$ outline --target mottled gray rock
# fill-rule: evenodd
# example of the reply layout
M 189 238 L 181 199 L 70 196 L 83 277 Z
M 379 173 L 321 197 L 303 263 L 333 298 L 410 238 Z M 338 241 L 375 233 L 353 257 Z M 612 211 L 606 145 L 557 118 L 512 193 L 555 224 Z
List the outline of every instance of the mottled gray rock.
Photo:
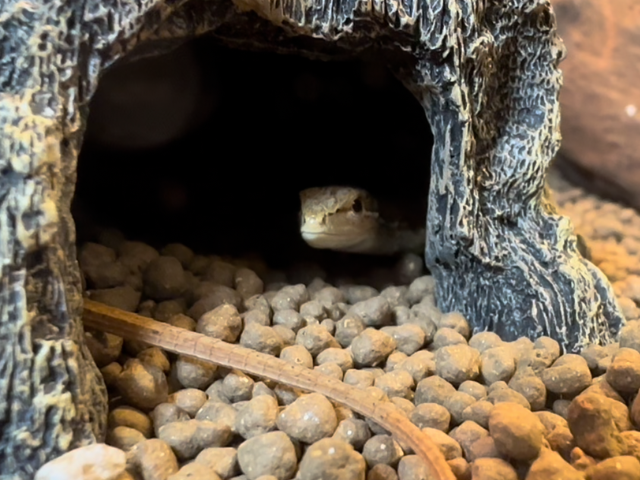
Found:
M 317 480 L 320 471 L 323 479 L 331 480 L 365 480 L 365 476 L 366 466 L 365 461 L 360 453 L 356 452 L 350 444 L 336 439 L 325 438 L 316 442 L 307 449 L 299 464 L 298 477 L 302 480 Z

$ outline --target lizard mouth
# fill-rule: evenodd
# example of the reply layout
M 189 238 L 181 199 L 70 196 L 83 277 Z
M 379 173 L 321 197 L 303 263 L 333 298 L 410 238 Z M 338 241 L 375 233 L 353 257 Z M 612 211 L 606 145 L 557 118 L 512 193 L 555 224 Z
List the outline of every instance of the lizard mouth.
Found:
M 361 243 L 366 235 L 359 235 L 351 233 L 341 233 L 324 231 L 317 229 L 301 229 L 300 232 L 303 239 L 306 243 L 315 248 L 326 249 L 339 249 L 352 246 Z

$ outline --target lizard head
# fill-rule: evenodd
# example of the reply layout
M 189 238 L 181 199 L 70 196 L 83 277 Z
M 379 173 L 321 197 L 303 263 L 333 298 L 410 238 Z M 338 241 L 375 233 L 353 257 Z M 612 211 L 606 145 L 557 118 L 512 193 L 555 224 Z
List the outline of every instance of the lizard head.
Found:
M 378 220 L 377 202 L 365 190 L 349 187 L 330 186 L 306 189 L 300 193 L 301 207 L 301 215 L 300 228 L 301 235 L 307 244 L 314 248 L 344 251 L 356 251 L 373 239 L 378 227 Z

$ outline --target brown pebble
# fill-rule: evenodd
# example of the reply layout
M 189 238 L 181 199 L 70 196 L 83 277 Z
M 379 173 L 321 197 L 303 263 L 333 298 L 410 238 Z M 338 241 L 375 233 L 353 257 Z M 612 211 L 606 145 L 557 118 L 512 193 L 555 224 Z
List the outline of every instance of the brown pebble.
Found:
M 137 444 L 145 440 L 145 436 L 137 430 L 129 427 L 119 426 L 107 432 L 106 442 L 107 444 L 115 447 L 127 452 L 133 448 Z
M 487 390 L 485 386 L 477 382 L 478 381 L 469 380 L 459 384 L 458 391 L 469 394 L 478 400 L 483 399 L 487 394 Z
M 627 454 L 635 456 L 640 461 L 640 431 L 627 431 L 620 433 L 627 446 L 628 451 Z
M 578 447 L 576 447 L 570 452 L 570 457 L 571 465 L 577 470 L 583 472 L 589 468 L 596 465 L 597 462 L 590 456 L 584 453 L 584 451 Z
M 237 461 L 237 451 L 235 448 L 227 447 L 213 447 L 209 448 L 206 448 L 199 453 L 193 463 L 204 465 L 223 479 L 227 479 L 239 473 L 239 469 Z
M 472 445 L 479 440 L 489 436 L 489 432 L 474 422 L 470 421 L 466 421 L 451 431 L 449 435 L 460 444 L 467 458 L 469 458 L 469 453 Z
M 166 401 L 168 397 L 168 386 L 165 374 L 158 368 L 152 365 L 145 364 L 139 360 L 135 359 L 129 359 L 125 364 L 123 370 L 116 380 L 116 386 L 125 401 L 130 405 L 143 410 L 151 410 L 159 404 Z
M 479 458 L 502 458 L 502 455 L 498 451 L 496 447 L 495 442 L 490 436 L 487 436 L 479 439 L 471 445 L 468 449 L 467 455 L 467 459 L 472 462 Z
M 190 463 L 185 465 L 176 473 L 169 476 L 166 480 L 221 480 L 219 476 L 205 465 L 194 463 Z
M 460 445 L 456 440 L 440 430 L 429 428 L 422 428 L 422 432 L 426 434 L 439 448 L 447 461 L 462 456 L 462 449 Z
M 579 393 L 590 385 L 592 378 L 587 362 L 583 357 L 573 354 L 566 354 L 558 358 L 558 359 L 552 366 L 542 372 L 541 378 L 548 390 L 554 393 L 564 395 L 573 395 Z
M 492 332 L 487 331 L 483 332 L 480 332 L 472 336 L 469 341 L 469 346 L 478 350 L 481 354 L 485 351 L 491 348 L 497 347 L 503 344 L 502 339 L 496 334 Z
M 366 480 L 398 480 L 398 475 L 393 467 L 385 464 L 377 464 L 372 467 L 367 474 Z
M 532 411 L 538 411 L 543 409 L 546 405 L 547 393 L 546 387 L 542 381 L 533 371 L 529 366 L 525 368 L 518 368 L 515 374 L 508 383 L 509 388 L 523 395 L 529 403 Z
M 207 400 L 207 394 L 201 390 L 193 388 L 189 388 L 180 390 L 170 395 L 167 401 L 175 404 L 188 413 L 190 417 L 194 417 Z
M 205 420 L 187 420 L 187 421 L 167 423 L 159 429 L 158 437 L 169 445 L 180 460 L 185 460 L 193 458 L 205 448 L 212 447 L 225 447 L 231 439 L 232 435 L 231 429 L 226 425 Z
M 178 472 L 178 463 L 176 457 L 169 445 L 160 439 L 150 439 L 139 443 L 131 450 L 133 461 L 140 471 L 144 480 L 165 480 L 171 475 Z
M 481 363 L 482 375 L 484 382 L 488 385 L 492 384 L 498 381 L 509 381 L 516 369 L 516 363 L 512 348 L 505 346 L 498 346 L 496 347 L 487 349 L 482 352 L 481 357 Z
M 608 403 L 605 398 L 594 394 L 582 394 L 575 398 L 570 404 L 567 418 L 570 429 L 574 436 L 576 445 L 590 455 L 599 458 L 606 458 L 626 454 L 626 446 L 618 430 Z
M 451 417 L 449 411 L 443 406 L 433 403 L 423 403 L 417 406 L 410 415 L 411 422 L 420 428 L 434 428 L 448 433 Z
M 235 431 L 239 433 L 244 439 L 246 439 L 263 434 L 275 429 L 276 425 L 276 419 L 278 412 L 278 406 L 276 398 L 266 395 L 260 395 L 247 402 L 242 408 L 238 410 L 235 422 Z
M 504 460 L 496 458 L 479 458 L 474 461 L 471 467 L 473 480 L 518 480 L 518 476 L 514 468 Z
M 568 463 L 557 453 L 544 448 L 539 457 L 532 463 L 525 480 L 550 480 L 554 479 L 571 480 L 584 480 L 582 473 L 575 469 Z
M 481 426 L 486 429 L 488 426 L 489 418 L 494 406 L 491 402 L 485 400 L 481 400 L 474 403 L 468 407 L 463 410 L 462 415 L 462 420 L 465 421 L 469 420 L 473 421 Z
M 426 378 L 422 380 L 417 384 L 415 394 L 415 404 L 418 405 L 422 403 L 436 403 L 443 406 L 448 397 L 456 392 L 456 389 L 446 380 L 439 376 L 435 375 Z
M 586 480 L 640 480 L 640 461 L 632 456 L 616 456 L 602 461 L 596 465 L 591 467 L 585 471 Z
M 446 400 L 444 405 L 450 413 L 454 425 L 459 425 L 464 421 L 463 416 L 463 411 L 468 407 L 477 402 L 476 399 L 468 394 L 458 391 L 453 394 Z
M 494 406 L 489 419 L 489 430 L 496 444 L 497 450 L 507 457 L 524 461 L 531 460 L 537 457 L 542 446 L 544 427 L 538 418 L 531 412 L 518 404 L 508 403 L 501 403 Z
M 430 471 L 424 461 L 416 455 L 407 455 L 401 459 L 397 466 L 399 480 L 411 480 L 428 479 L 432 478 Z
M 640 352 L 629 348 L 621 348 L 613 357 L 610 365 L 606 373 L 606 380 L 615 390 L 621 393 L 628 393 L 637 392 L 640 388 Z
M 639 390 L 631 406 L 630 411 L 631 420 L 635 424 L 638 429 L 640 429 L 640 390 Z
M 85 342 L 94 361 L 99 368 L 105 367 L 118 359 L 122 350 L 123 344 L 123 338 L 109 333 L 97 331 L 87 331 L 85 334 Z
M 129 406 L 120 406 L 110 411 L 108 417 L 108 426 L 113 429 L 119 426 L 123 426 L 133 428 L 139 431 L 147 438 L 151 437 L 153 434 L 152 422 L 149 416 L 141 411 Z
M 447 462 L 452 472 L 457 480 L 471 480 L 471 466 L 466 459 L 462 458 L 457 458 L 447 461 Z

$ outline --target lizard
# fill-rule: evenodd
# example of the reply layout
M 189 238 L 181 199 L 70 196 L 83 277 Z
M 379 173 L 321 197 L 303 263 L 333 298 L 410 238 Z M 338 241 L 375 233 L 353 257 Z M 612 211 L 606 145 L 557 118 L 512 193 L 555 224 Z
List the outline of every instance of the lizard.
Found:
M 310 187 L 300 192 L 300 235 L 311 248 L 326 249 L 343 252 L 378 255 L 393 255 L 410 252 L 422 255 L 425 247 L 426 231 L 425 226 L 413 227 L 398 221 L 390 221 L 383 216 L 376 199 L 364 189 L 345 186 Z M 578 250 L 585 259 L 591 260 L 590 250 L 583 236 L 576 232 L 576 242 Z
M 300 233 L 304 241 L 310 246 L 317 249 L 327 249 L 344 252 L 378 255 L 393 255 L 410 252 L 420 254 L 424 252 L 426 233 L 424 226 L 413 228 L 405 223 L 391 220 L 383 215 L 375 198 L 365 190 L 355 187 L 339 186 L 311 187 L 300 192 Z

